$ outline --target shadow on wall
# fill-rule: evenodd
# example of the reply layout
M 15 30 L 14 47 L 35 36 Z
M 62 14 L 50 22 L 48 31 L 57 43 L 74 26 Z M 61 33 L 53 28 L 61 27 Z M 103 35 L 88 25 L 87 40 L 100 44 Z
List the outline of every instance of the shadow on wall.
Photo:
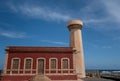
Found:
M 2 73 L 4 71 L 0 70 L 0 79 L 1 81 Z

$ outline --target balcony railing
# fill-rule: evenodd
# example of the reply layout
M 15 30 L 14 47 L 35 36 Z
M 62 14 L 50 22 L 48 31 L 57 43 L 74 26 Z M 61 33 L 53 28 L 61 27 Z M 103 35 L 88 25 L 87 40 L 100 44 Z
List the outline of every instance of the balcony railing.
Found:
M 38 74 L 38 70 L 36 69 L 6 69 L 8 70 L 4 71 L 4 75 L 34 75 Z M 76 70 L 74 69 L 45 69 L 43 74 L 46 75 L 57 75 L 55 74 L 60 75 L 75 75 L 76 74 Z

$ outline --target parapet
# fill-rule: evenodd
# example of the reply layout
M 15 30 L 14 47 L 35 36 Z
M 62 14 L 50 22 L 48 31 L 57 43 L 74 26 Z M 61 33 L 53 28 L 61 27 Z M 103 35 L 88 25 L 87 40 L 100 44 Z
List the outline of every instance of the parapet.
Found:
M 68 22 L 67 26 L 73 25 L 77 25 L 75 24 L 83 26 L 83 22 L 80 20 L 72 20 Z

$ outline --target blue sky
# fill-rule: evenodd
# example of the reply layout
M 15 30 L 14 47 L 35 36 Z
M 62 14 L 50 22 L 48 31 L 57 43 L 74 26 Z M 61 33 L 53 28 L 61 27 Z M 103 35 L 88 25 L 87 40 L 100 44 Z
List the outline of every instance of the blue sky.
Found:
M 58 46 L 63 46 L 68 47 L 69 45 L 69 32 L 66 26 L 67 26 L 67 22 L 72 19 L 81 19 L 84 23 L 82 31 L 85 60 L 85 64 L 87 69 L 120 69 L 120 16 L 120 7 L 119 2 L 120 4 L 120 0 L 0 0 L 0 69 L 2 69 L 4 63 L 5 53 L 4 49 L 8 46 Z

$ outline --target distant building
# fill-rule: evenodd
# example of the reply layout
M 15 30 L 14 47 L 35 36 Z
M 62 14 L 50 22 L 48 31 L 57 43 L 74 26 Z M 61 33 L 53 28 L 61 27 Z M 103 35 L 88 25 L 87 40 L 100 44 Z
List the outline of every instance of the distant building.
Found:
M 18 46 L 8 46 L 6 49 L 6 57 L 4 67 L 4 72 L 2 76 L 2 81 L 36 81 L 35 78 L 41 80 L 40 78 L 48 77 L 47 78 L 47 80 L 55 81 L 70 80 L 78 80 L 85 77 L 84 59 L 83 54 L 82 39 L 81 32 L 82 26 L 82 22 L 79 20 L 73 20 L 68 23 L 68 27 L 70 31 L 70 47 L 36 47 Z M 40 77 L 43 76 L 45 77 Z

